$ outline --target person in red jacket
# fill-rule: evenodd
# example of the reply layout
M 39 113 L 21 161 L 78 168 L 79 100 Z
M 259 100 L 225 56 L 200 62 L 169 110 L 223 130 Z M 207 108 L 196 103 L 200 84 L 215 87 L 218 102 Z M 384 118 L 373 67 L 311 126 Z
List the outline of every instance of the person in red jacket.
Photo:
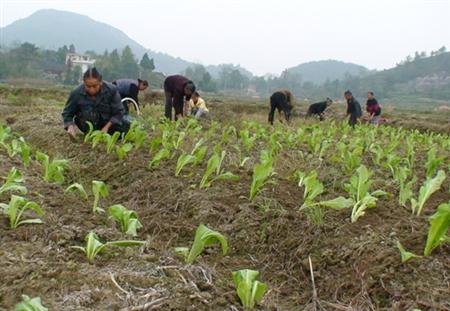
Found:
M 374 92 L 370 91 L 369 90 L 366 105 L 366 110 L 369 114 L 369 118 L 368 121 L 369 123 L 377 126 L 380 122 L 381 116 L 381 107 L 378 102 L 374 97 Z
M 192 95 L 196 88 L 193 82 L 187 78 L 183 76 L 179 75 L 173 75 L 166 78 L 164 82 L 165 102 L 165 117 L 172 121 L 172 109 L 175 109 L 175 121 L 179 118 L 184 116 L 184 107 L 186 102 L 190 100 Z

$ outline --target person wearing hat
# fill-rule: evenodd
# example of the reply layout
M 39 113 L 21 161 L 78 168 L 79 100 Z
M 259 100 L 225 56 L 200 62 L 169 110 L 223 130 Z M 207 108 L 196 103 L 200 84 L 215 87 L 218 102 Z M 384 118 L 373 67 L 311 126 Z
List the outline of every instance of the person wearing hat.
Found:
M 358 123 L 358 119 L 362 116 L 362 112 L 361 107 L 359 103 L 353 96 L 351 91 L 347 90 L 344 94 L 344 96 L 347 101 L 347 116 L 349 116 L 349 124 L 352 128 L 353 127 Z
M 192 94 L 195 92 L 196 88 L 193 82 L 187 78 L 181 75 L 173 75 L 167 77 L 164 82 L 165 102 L 165 117 L 172 121 L 172 109 L 176 110 L 175 111 L 175 121 L 179 118 L 184 116 L 184 108 L 188 101 L 190 101 Z
M 318 115 L 320 121 L 324 120 L 324 113 L 327 108 L 332 104 L 332 100 L 329 98 L 328 97 L 325 101 L 314 103 L 309 106 L 306 117 L 309 117 L 313 115 Z
M 135 80 L 131 79 L 119 79 L 112 82 L 112 84 L 116 85 L 118 91 L 122 99 L 129 97 L 135 101 L 139 107 L 138 95 L 139 91 L 144 91 L 149 85 L 147 81 L 139 79 Z M 128 114 L 129 110 L 128 105 L 124 102 L 125 113 Z

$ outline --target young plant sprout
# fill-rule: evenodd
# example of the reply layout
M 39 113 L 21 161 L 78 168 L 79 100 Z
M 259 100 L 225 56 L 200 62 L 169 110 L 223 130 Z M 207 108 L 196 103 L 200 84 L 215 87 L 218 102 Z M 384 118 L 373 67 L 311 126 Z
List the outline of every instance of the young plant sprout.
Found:
M 212 245 L 218 242 L 221 244 L 222 252 L 223 255 L 226 255 L 228 248 L 228 244 L 226 238 L 221 234 L 206 227 L 204 224 L 200 224 L 196 231 L 195 238 L 192 246 L 190 249 L 186 247 L 179 247 L 175 248 L 176 252 L 184 256 L 187 264 L 192 264 L 195 260 L 203 251 L 205 247 Z
M 23 163 L 25 167 L 28 167 L 31 157 L 31 150 L 29 146 L 23 137 L 20 137 L 19 140 L 19 150 L 22 160 Z
M 2 193 L 9 192 L 18 192 L 23 195 L 27 193 L 27 188 L 20 184 L 24 182 L 22 175 L 19 170 L 14 167 L 12 167 L 6 178 L 5 182 L 0 188 L 0 196 Z
M 404 263 L 405 263 L 414 258 L 420 258 L 421 256 L 416 255 L 413 253 L 406 250 L 398 240 L 396 244 L 401 256 L 401 262 Z
M 149 170 L 155 168 L 159 165 L 162 160 L 167 159 L 170 157 L 170 150 L 165 147 L 159 150 L 159 151 L 152 159 L 148 164 L 148 168 Z
M 125 143 L 119 146 L 116 146 L 116 154 L 118 158 L 120 161 L 124 160 L 127 155 L 133 148 L 133 144 L 131 143 Z
M 426 244 L 424 251 L 424 256 L 429 256 L 434 249 L 443 243 L 450 242 L 450 237 L 446 235 L 450 227 L 450 202 L 448 203 L 440 204 L 436 212 L 429 218 L 430 226 L 428 232 Z
M 66 188 L 64 192 L 67 193 L 68 193 L 72 192 L 77 191 L 83 199 L 87 200 L 88 198 L 88 197 L 87 193 L 82 185 L 78 183 L 74 183 L 72 184 Z
M 48 311 L 48 309 L 42 305 L 42 302 L 40 297 L 30 298 L 30 297 L 26 295 L 22 295 L 22 301 L 18 304 L 15 307 L 14 311 Z
M 104 211 L 99 205 L 99 201 L 101 197 L 106 197 L 110 194 L 106 185 L 103 181 L 98 181 L 94 180 L 93 182 L 92 180 L 92 192 L 94 196 L 93 208 L 93 212 L 100 212 Z
M 197 142 L 193 149 L 191 153 L 189 154 L 184 153 L 180 155 L 177 162 L 175 176 L 179 176 L 180 172 L 181 173 L 182 168 L 189 164 L 197 165 L 202 162 L 204 158 L 206 155 L 208 149 L 207 146 L 201 146 L 203 142 L 202 138 L 199 142 Z
M 226 151 L 222 151 L 219 155 L 219 151 L 217 149 L 208 161 L 206 170 L 204 174 L 200 183 L 200 188 L 210 187 L 212 183 L 217 180 L 238 180 L 239 176 L 235 175 L 230 172 L 225 172 L 222 168 L 222 164 L 226 154 Z M 215 177 L 211 179 L 209 177 L 215 173 Z
M 425 182 L 421 187 L 419 191 L 419 195 L 417 200 L 412 197 L 411 201 L 412 214 L 420 215 L 426 202 L 431 196 L 435 192 L 439 190 L 446 177 L 445 171 L 440 170 L 434 178 L 428 178 Z
M 274 160 L 272 156 L 268 151 L 265 150 L 261 152 L 260 163 L 256 164 L 253 170 L 253 177 L 249 196 L 249 200 L 252 201 L 261 189 L 267 182 L 270 177 L 274 174 L 273 169 L 273 162 Z
M 137 213 L 135 211 L 129 210 L 121 204 L 117 204 L 108 208 L 108 215 L 118 223 L 119 223 L 122 232 L 129 235 L 133 236 L 137 236 L 137 230 L 142 228 L 142 224 L 139 222 Z
M 257 302 L 261 301 L 267 289 L 267 285 L 257 280 L 259 272 L 254 270 L 244 269 L 232 273 L 233 281 L 236 287 L 237 293 L 244 308 L 247 309 L 253 309 Z
M 80 250 L 85 254 L 90 264 L 94 262 L 93 261 L 98 254 L 102 252 L 107 248 L 112 246 L 125 247 L 141 246 L 146 243 L 143 241 L 126 240 L 118 241 L 112 241 L 104 243 L 101 242 L 95 232 L 91 231 L 85 238 L 86 245 L 85 247 L 77 246 L 72 246 L 72 248 Z
M 354 205 L 352 209 L 351 220 L 352 222 L 356 222 L 359 218 L 365 214 L 366 209 L 376 207 L 377 197 L 386 195 L 387 193 L 381 190 L 378 190 L 370 193 L 369 190 L 373 182 L 370 179 L 372 173 L 362 164 L 357 170 L 357 174 L 353 175 L 350 180 L 350 182 L 344 185 L 345 190 L 349 193 Z
M 44 167 L 44 180 L 48 182 L 55 182 L 61 184 L 65 181 L 64 175 L 64 171 L 67 166 L 68 161 L 63 159 L 62 160 L 54 159 L 51 161 L 48 155 L 38 151 L 36 154 L 36 159 L 41 162 Z
M 2 208 L 4 214 L 8 216 L 10 224 L 10 228 L 14 229 L 21 225 L 26 224 L 41 224 L 42 220 L 38 218 L 21 220 L 23 213 L 29 210 L 35 212 L 38 216 L 42 216 L 44 213 L 43 211 L 37 203 L 29 201 L 22 197 L 14 195 L 12 195 L 9 204 L 0 203 L 0 208 Z

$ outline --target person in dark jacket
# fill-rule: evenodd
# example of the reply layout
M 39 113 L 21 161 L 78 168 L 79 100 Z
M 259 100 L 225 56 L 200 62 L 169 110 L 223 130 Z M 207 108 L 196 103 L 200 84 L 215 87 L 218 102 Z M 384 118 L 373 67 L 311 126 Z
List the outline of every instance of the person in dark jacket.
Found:
M 129 97 L 135 101 L 139 107 L 138 95 L 139 91 L 143 91 L 149 86 L 148 81 L 139 79 L 135 80 L 131 79 L 119 79 L 112 82 L 112 84 L 116 85 L 119 93 L 122 99 Z M 125 112 L 128 113 L 129 109 L 127 103 L 122 103 L 124 104 Z
M 193 93 L 196 89 L 194 83 L 187 78 L 183 76 L 179 75 L 173 75 L 166 78 L 164 82 L 165 102 L 165 117 L 172 121 L 172 109 L 175 109 L 175 121 L 179 118 L 184 116 L 184 107 L 186 103 L 190 100 Z
M 273 125 L 274 120 L 274 116 L 275 110 L 278 110 L 280 118 L 280 122 L 282 122 L 281 116 L 281 112 L 283 111 L 285 119 L 289 124 L 292 109 L 293 107 L 293 97 L 291 92 L 287 90 L 282 90 L 275 92 L 271 95 L 270 100 L 270 109 L 268 119 L 269 123 Z
M 309 117 L 313 115 L 318 115 L 320 121 L 324 120 L 324 113 L 327 108 L 332 104 L 332 100 L 329 98 L 328 97 L 325 101 L 321 102 L 314 103 L 309 106 L 306 117 Z
M 70 94 L 62 114 L 65 130 L 74 138 L 76 134 L 76 126 L 84 133 L 88 133 L 89 129 L 87 121 L 91 122 L 94 126 L 94 130 L 99 130 L 111 134 L 117 131 L 124 133 L 128 131 L 129 127 L 128 123 L 123 121 L 124 110 L 119 93 L 114 85 L 106 82 L 102 81 L 102 77 L 96 68 L 91 68 L 84 73 L 83 78 L 83 83 L 74 89 Z
M 344 94 L 345 98 L 347 101 L 347 116 L 349 116 L 349 125 L 353 127 L 358 123 L 358 120 L 362 115 L 361 107 L 359 103 L 353 96 L 351 92 L 352 91 L 347 90 Z
M 370 91 L 369 90 L 366 105 L 366 110 L 369 114 L 369 120 L 368 118 L 369 123 L 377 126 L 379 124 L 381 117 L 381 107 L 378 102 L 374 97 L 374 92 Z

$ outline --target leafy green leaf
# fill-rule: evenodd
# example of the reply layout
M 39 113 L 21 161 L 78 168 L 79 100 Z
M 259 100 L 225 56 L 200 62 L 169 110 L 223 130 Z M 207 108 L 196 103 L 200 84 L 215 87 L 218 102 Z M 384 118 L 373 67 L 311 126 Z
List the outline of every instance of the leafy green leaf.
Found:
M 186 263 L 192 264 L 198 256 L 204 249 L 205 247 L 217 243 L 215 242 L 220 242 L 222 249 L 222 254 L 226 255 L 228 248 L 228 244 L 226 238 L 221 234 L 206 227 L 206 226 L 202 224 L 197 228 L 194 241 L 189 253 L 186 259 Z
M 43 306 L 42 302 L 40 297 L 30 298 L 30 297 L 26 295 L 22 295 L 22 302 L 21 302 L 17 305 L 15 307 L 14 311 L 48 311 L 48 309 Z
M 420 258 L 420 256 L 416 255 L 415 254 L 405 250 L 404 248 L 398 240 L 397 243 L 397 247 L 400 252 L 401 258 L 401 262 L 404 263 L 405 263 L 414 258 Z
M 259 276 L 259 272 L 254 270 L 244 269 L 232 273 L 233 281 L 237 289 L 237 293 L 239 297 L 244 308 L 254 308 L 256 302 L 260 301 L 263 297 L 267 289 L 267 285 L 256 280 Z
M 450 202 L 446 204 L 440 204 L 436 212 L 429 218 L 430 226 L 428 232 L 426 245 L 424 251 L 424 256 L 429 256 L 434 249 L 439 246 L 446 237 L 446 235 L 450 227 Z
M 421 187 L 419 191 L 419 196 L 417 201 L 413 199 L 411 200 L 412 204 L 412 210 L 414 214 L 417 210 L 417 215 L 420 215 L 425 203 L 430 197 L 433 193 L 439 190 L 446 177 L 444 170 L 439 170 L 437 174 L 434 178 L 430 179 L 430 178 L 426 180 L 424 184 Z
M 77 183 L 74 183 L 72 184 L 66 188 L 64 192 L 67 193 L 76 191 L 80 194 L 82 198 L 87 200 L 88 198 L 88 196 L 84 188 L 81 184 Z

